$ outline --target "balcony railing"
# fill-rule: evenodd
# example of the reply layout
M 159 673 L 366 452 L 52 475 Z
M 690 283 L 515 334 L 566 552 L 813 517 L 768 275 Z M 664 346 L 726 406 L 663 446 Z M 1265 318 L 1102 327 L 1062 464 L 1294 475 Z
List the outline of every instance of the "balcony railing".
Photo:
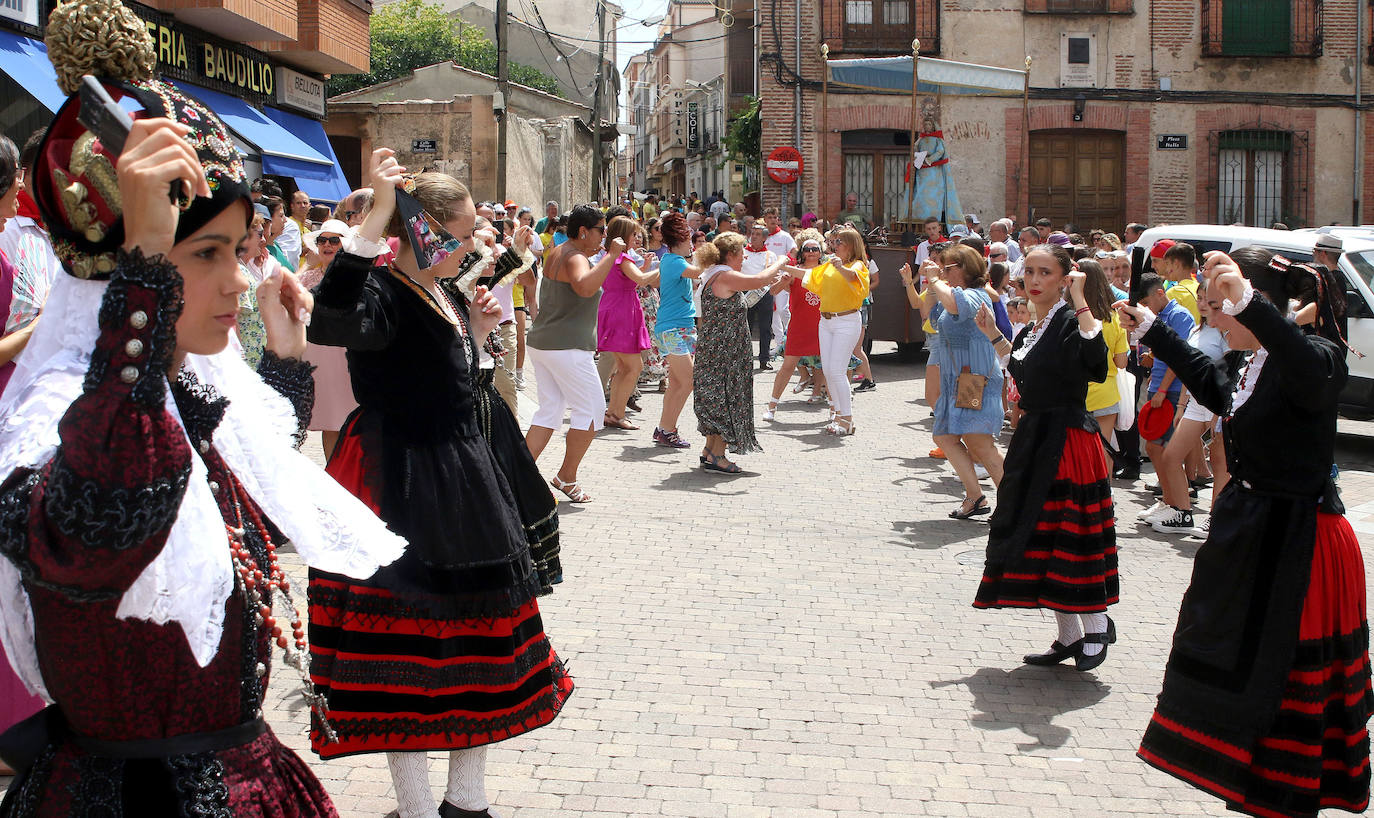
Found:
M 939 0 L 828 0 L 825 9 L 836 17 L 832 26 L 827 19 L 824 31 L 841 31 L 841 40 L 830 42 L 832 53 L 879 55 L 910 55 L 912 39 L 920 39 L 921 54 L 932 55 L 939 53 Z

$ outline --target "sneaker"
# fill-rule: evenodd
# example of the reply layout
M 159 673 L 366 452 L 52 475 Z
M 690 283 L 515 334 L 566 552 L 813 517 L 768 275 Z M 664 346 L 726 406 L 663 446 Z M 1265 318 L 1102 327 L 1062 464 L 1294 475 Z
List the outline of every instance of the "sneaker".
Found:
M 775 421 L 775 415 L 776 403 L 770 403 L 766 408 L 763 414 L 763 421 Z
M 523 390 L 525 387 L 525 380 L 523 371 L 517 371 L 514 375 L 514 384 L 517 390 Z
M 1178 510 L 1160 501 L 1157 509 L 1153 510 L 1150 514 L 1143 519 L 1144 524 L 1153 526 L 1156 523 L 1171 519 L 1176 514 Z
M 1143 521 L 1147 521 L 1147 518 L 1157 515 L 1161 510 L 1169 508 L 1166 504 L 1158 499 L 1152 506 L 1142 511 L 1137 515 L 1137 519 Z
M 660 428 L 656 427 L 653 434 L 653 441 L 658 445 L 674 448 L 687 448 L 690 444 L 681 438 L 676 430 L 670 431 L 666 431 Z
M 1194 529 L 1194 520 L 1191 510 L 1170 509 L 1171 515 L 1165 519 L 1153 521 L 1150 526 L 1156 531 L 1168 534 L 1192 534 Z
M 873 391 L 876 389 L 876 383 L 870 379 L 864 379 L 852 390 L 857 393 Z
M 1204 517 L 1201 515 L 1195 515 L 1196 524 L 1190 533 L 1196 538 L 1205 540 L 1209 536 L 1210 528 L 1210 514 Z

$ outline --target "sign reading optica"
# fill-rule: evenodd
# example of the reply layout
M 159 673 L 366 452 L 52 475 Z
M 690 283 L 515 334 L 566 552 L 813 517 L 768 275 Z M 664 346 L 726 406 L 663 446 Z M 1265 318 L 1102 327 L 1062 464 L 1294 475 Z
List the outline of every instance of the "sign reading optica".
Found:
M 789 146 L 781 146 L 771 151 L 765 162 L 765 169 L 772 180 L 780 184 L 790 184 L 799 180 L 804 170 L 803 157 L 796 148 Z

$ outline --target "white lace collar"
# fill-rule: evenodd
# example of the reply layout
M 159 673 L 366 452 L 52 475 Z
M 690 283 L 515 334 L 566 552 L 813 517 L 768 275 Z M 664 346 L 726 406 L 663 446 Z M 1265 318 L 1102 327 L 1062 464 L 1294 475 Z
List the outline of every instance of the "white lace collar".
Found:
M 1026 357 L 1039 340 L 1057 312 L 1065 306 L 1067 302 L 1061 298 L 1050 310 L 1046 316 L 1034 325 L 1028 332 L 1021 347 L 1012 353 L 1012 357 L 1020 361 L 1024 361 Z

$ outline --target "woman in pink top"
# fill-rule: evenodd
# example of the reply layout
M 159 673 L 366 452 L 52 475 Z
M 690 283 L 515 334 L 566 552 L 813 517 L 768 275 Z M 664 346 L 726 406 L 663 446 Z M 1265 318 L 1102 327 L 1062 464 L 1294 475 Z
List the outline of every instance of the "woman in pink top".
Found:
M 604 421 L 606 426 L 635 431 L 639 427 L 625 419 L 626 404 L 636 385 L 643 363 L 641 353 L 651 347 L 652 343 L 645 323 L 643 309 L 636 290 L 640 285 L 657 285 L 657 274 L 643 274 L 627 252 L 617 260 L 602 286 L 602 297 L 598 308 L 597 349 L 602 355 L 611 354 L 615 356 L 615 372 L 611 379 L 610 395 Z M 637 246 L 640 227 L 633 220 L 623 217 L 611 219 L 604 238 L 607 243 L 619 237 L 629 247 Z

